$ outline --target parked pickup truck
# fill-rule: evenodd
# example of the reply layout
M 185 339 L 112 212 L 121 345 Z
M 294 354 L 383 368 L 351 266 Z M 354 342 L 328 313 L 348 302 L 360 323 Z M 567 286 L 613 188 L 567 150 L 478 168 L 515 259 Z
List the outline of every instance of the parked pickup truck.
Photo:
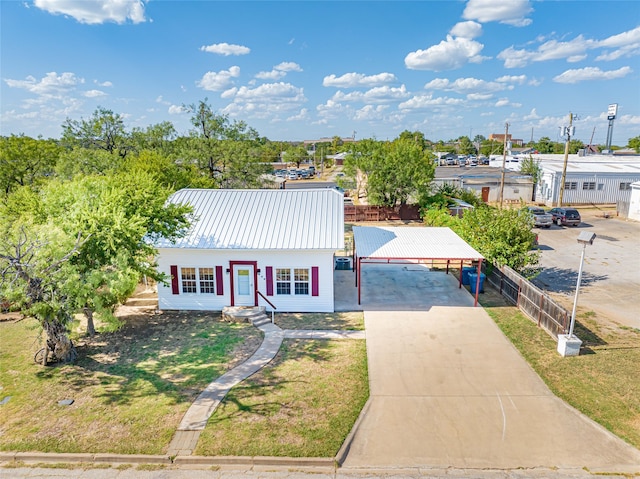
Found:
M 545 211 L 543 208 L 529 206 L 528 209 L 532 215 L 534 220 L 534 226 L 539 227 L 550 228 L 553 223 L 553 216 Z

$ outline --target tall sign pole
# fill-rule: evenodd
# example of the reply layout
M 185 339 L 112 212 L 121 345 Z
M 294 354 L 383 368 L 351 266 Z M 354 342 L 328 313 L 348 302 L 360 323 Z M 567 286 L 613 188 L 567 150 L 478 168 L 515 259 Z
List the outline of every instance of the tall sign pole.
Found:
M 559 192 L 559 199 L 556 207 L 562 207 L 563 201 L 563 193 L 565 188 L 566 176 L 566 172 L 567 168 L 569 151 L 570 141 L 571 137 L 574 133 L 575 128 L 572 126 L 573 116 L 571 112 L 569 115 L 569 126 L 563 128 L 563 135 L 566 135 L 563 170 L 561 180 Z
M 606 144 L 606 148 L 609 154 L 611 152 L 611 148 L 613 128 L 614 121 L 617 115 L 618 104 L 613 103 L 608 106 L 607 117 L 609 122 L 608 127 Z

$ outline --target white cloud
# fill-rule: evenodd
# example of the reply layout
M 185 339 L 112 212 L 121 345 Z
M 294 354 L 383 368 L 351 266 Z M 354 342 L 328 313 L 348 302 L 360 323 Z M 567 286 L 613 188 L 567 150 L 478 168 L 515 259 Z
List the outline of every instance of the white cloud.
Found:
M 394 74 L 386 72 L 368 76 L 363 74 L 353 72 L 351 73 L 347 73 L 339 77 L 334 74 L 327 76 L 323 79 L 323 86 L 328 87 L 346 88 L 367 87 L 382 85 L 395 82 L 397 80 Z
M 637 28 L 607 38 L 601 41 L 597 42 L 597 46 L 601 48 L 618 48 L 612 51 L 603 53 L 598 56 L 595 60 L 602 61 L 611 61 L 620 58 L 640 55 L 640 27 L 635 27 Z
M 439 97 L 435 98 L 431 95 L 417 95 L 405 102 L 399 104 L 398 107 L 401 110 L 413 110 L 430 108 L 436 106 L 447 106 L 460 105 L 464 103 L 464 100 L 446 97 Z
M 472 93 L 467 95 L 467 99 L 470 100 L 479 101 L 488 100 L 492 98 L 494 94 L 488 93 L 485 94 L 481 93 Z
M 377 87 L 371 89 L 365 92 L 355 91 L 344 94 L 341 90 L 335 93 L 332 99 L 337 102 L 344 101 L 358 101 L 367 103 L 374 102 L 378 103 L 397 100 L 405 98 L 409 95 L 404 84 L 397 88 L 387 86 Z
M 250 49 L 248 47 L 239 45 L 224 43 L 219 43 L 200 47 L 201 51 L 217 54 L 226 56 L 235 55 L 244 55 L 250 53 Z
M 289 112 L 300 109 L 301 105 L 307 100 L 302 89 L 288 83 L 279 82 L 275 83 L 269 83 L 260 85 L 255 88 L 251 88 L 244 86 L 224 92 L 225 98 L 231 98 L 234 100 L 221 111 L 232 116 L 239 116 L 243 115 L 251 118 L 272 119 L 276 118 L 277 114 L 284 112 Z
M 286 76 L 287 72 L 303 72 L 302 68 L 297 63 L 291 62 L 283 62 L 274 67 L 270 72 L 263 71 L 256 74 L 256 78 L 260 79 L 271 80 L 278 80 Z
M 168 109 L 168 114 L 173 115 L 185 113 L 187 111 L 184 106 L 178 105 L 171 105 Z
M 546 41 L 541 37 L 536 38 L 536 42 L 542 42 L 536 50 L 518 49 L 512 46 L 499 53 L 497 57 L 504 61 L 505 68 L 513 68 L 524 67 L 532 62 L 548 61 L 562 59 L 574 63 L 585 59 L 589 50 L 607 48 L 615 48 L 615 50 L 601 53 L 595 60 L 602 61 L 609 61 L 624 57 L 628 57 L 640 55 L 640 27 L 612 36 L 600 41 L 586 38 L 582 34 L 569 41 L 558 41 L 553 39 Z
M 155 101 L 158 103 L 166 105 L 171 105 L 171 102 L 164 100 L 163 96 L 161 95 L 157 97 Z
M 476 22 L 472 21 L 468 21 L 464 22 L 460 22 L 455 25 L 452 28 L 449 33 L 453 36 L 457 37 L 461 37 L 471 39 L 478 37 L 482 34 L 482 25 Z
M 536 108 L 533 108 L 529 114 L 524 116 L 523 115 L 523 120 L 535 120 L 540 118 L 537 112 Z
M 564 59 L 578 61 L 586 57 L 585 53 L 588 49 L 593 48 L 596 44 L 593 40 L 587 39 L 580 35 L 569 42 L 561 42 L 554 40 L 550 40 L 542 44 L 535 50 L 530 51 L 523 49 L 516 49 L 513 47 L 509 47 L 498 54 L 497 58 L 503 60 L 505 68 L 510 68 L 523 67 L 532 62 L 537 62 Z
M 105 96 L 108 95 L 104 92 L 99 90 L 92 89 L 94 90 L 89 90 L 83 93 L 84 96 L 89 98 L 93 98 Z
M 488 92 L 501 91 L 507 89 L 514 88 L 510 85 L 505 85 L 505 82 L 488 82 L 484 80 L 473 78 L 459 78 L 454 81 L 453 82 L 447 79 L 437 78 L 426 84 L 424 88 L 427 89 L 451 91 L 459 93 L 465 93 L 473 90 L 475 92 Z
M 631 73 L 632 69 L 630 67 L 626 66 L 618 69 L 617 70 L 603 71 L 596 67 L 589 67 L 578 69 L 568 70 L 553 78 L 553 81 L 560 83 L 567 83 L 574 84 L 582 81 L 601 80 L 609 80 L 623 77 Z
M 527 78 L 526 75 L 512 76 L 506 75 L 496 79 L 495 81 L 501 83 L 516 83 L 521 85 L 525 83 Z
M 405 58 L 405 64 L 407 68 L 418 70 L 430 70 L 437 71 L 450 70 L 460 68 L 469 63 L 479 63 L 486 58 L 479 55 L 485 45 L 483 45 L 471 39 L 463 38 L 457 38 L 447 35 L 447 39 L 424 50 L 418 50 L 414 52 L 410 52 Z
M 237 66 L 233 66 L 227 70 L 223 70 L 219 72 L 208 72 L 203 75 L 202 79 L 196 82 L 196 85 L 205 90 L 212 91 L 222 91 L 232 85 L 232 78 L 238 77 L 240 73 L 240 68 Z
M 373 120 L 380 120 L 384 118 L 384 113 L 387 108 L 388 110 L 388 105 L 379 105 L 375 106 L 371 105 L 367 105 L 362 108 L 354 112 L 353 119 L 356 120 L 364 120 L 368 121 Z
M 56 72 L 49 72 L 39 81 L 34 77 L 30 75 L 24 80 L 5 79 L 5 83 L 10 87 L 23 89 L 38 95 L 51 95 L 74 89 L 78 85 L 84 83 L 84 79 L 76 76 L 75 74 L 69 72 L 65 72 L 58 76 Z
M 99 80 L 94 80 L 94 84 L 95 84 L 101 87 L 111 87 L 113 86 L 112 82 L 108 81 L 102 82 L 97 81 Z
M 68 15 L 81 23 L 90 24 L 101 24 L 107 22 L 114 22 L 122 25 L 129 19 L 135 24 L 140 23 L 145 21 L 145 3 L 139 0 L 94 0 L 90 1 L 84 0 L 35 0 L 34 5 L 39 8 L 52 14 L 57 14 Z
M 304 108 L 302 109 L 301 109 L 299 113 L 295 115 L 293 115 L 287 118 L 286 121 L 299 121 L 308 120 L 309 116 L 308 109 Z
M 494 21 L 515 26 L 526 26 L 532 23 L 532 19 L 526 18 L 533 10 L 528 0 L 469 0 L 462 15 L 466 20 L 475 20 L 481 23 L 494 22 Z

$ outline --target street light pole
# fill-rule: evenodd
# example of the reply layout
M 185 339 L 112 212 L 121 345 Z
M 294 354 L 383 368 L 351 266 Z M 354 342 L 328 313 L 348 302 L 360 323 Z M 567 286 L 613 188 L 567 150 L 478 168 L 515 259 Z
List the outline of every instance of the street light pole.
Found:
M 570 328 L 568 334 L 572 338 L 574 329 L 576 316 L 577 305 L 580 288 L 583 269 L 584 260 L 586 249 L 586 241 L 583 245 L 583 250 L 582 250 L 580 263 L 574 300 L 570 324 Z
M 577 239 L 578 243 L 583 245 L 578 275 L 573 307 L 571 317 L 570 326 L 568 334 L 558 334 L 558 345 L 557 350 L 563 357 L 570 356 L 575 356 L 579 355 L 581 345 L 582 341 L 574 335 L 574 331 L 577 307 L 577 304 L 580 288 L 585 254 L 587 245 L 591 245 L 596 237 L 596 234 L 585 231 L 580 233 Z

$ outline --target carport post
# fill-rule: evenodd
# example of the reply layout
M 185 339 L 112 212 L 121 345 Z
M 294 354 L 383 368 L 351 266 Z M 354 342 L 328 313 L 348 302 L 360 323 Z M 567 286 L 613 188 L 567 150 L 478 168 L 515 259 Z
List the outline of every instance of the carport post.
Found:
M 459 289 L 461 289 L 462 285 L 462 277 L 463 261 L 462 259 L 460 263 L 459 278 Z
M 362 304 L 361 303 L 361 281 L 357 281 L 358 295 L 358 305 Z M 361 269 L 361 258 L 357 258 L 357 269 L 356 278 L 360 277 Z
M 478 298 L 480 286 L 481 276 L 480 278 L 481 273 L 482 259 L 480 259 L 478 263 L 476 279 L 475 297 L 474 306 L 475 308 L 478 304 Z

